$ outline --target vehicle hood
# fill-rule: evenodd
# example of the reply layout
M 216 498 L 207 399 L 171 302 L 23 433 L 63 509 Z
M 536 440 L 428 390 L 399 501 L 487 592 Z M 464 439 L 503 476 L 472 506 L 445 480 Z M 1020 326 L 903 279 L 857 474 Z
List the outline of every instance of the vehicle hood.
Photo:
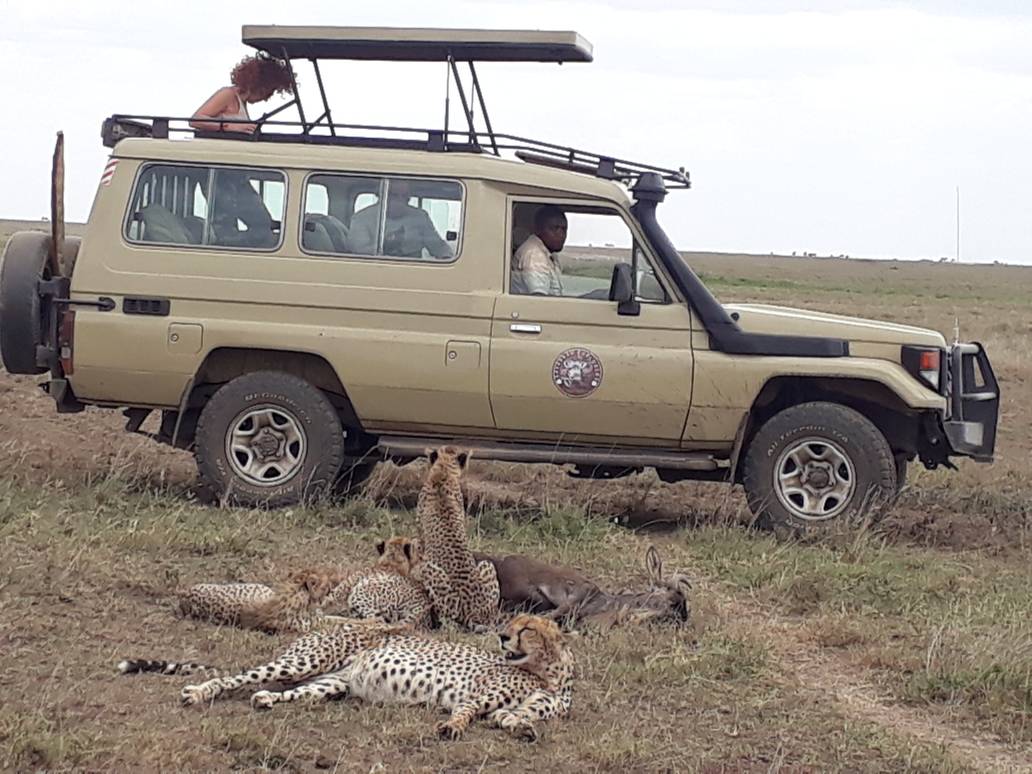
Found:
M 790 308 L 757 304 L 726 304 L 725 308 L 729 314 L 738 313 L 737 324 L 744 332 L 827 337 L 857 342 L 867 342 L 883 344 L 904 344 L 946 347 L 946 340 L 938 331 L 893 323 Z

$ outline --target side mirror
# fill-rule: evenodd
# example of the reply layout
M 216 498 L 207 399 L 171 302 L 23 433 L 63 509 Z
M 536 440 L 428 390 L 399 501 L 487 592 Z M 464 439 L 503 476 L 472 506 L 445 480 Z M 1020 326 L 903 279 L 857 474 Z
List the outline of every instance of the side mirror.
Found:
M 614 266 L 609 295 L 610 300 L 617 302 L 617 310 L 619 315 L 636 316 L 640 313 L 640 305 L 636 298 L 631 267 L 628 263 L 619 263 Z

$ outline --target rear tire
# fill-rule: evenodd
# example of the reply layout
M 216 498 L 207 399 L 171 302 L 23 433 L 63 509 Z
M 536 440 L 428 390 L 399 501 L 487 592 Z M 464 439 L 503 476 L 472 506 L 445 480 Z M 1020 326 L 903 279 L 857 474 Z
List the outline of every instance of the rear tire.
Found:
M 38 281 L 51 278 L 47 263 L 51 237 L 43 232 L 27 231 L 13 234 L 7 243 L 0 266 L 0 356 L 8 373 L 34 375 L 46 372 L 49 368 L 39 366 L 36 361 L 37 349 L 43 342 L 46 325 L 44 304 L 38 293 Z
M 885 504 L 891 502 L 897 491 L 897 464 L 886 438 L 872 422 L 852 408 L 830 402 L 811 402 L 787 408 L 768 420 L 753 438 L 745 458 L 743 481 L 749 505 L 759 527 L 792 534 L 844 523 L 855 524 L 866 518 L 880 516 Z
M 338 415 L 324 394 L 304 379 L 283 372 L 259 371 L 237 377 L 220 388 L 205 405 L 198 420 L 195 441 L 195 455 L 202 487 L 210 498 L 218 502 L 249 507 L 280 507 L 313 501 L 326 493 L 336 480 L 344 457 L 344 435 Z

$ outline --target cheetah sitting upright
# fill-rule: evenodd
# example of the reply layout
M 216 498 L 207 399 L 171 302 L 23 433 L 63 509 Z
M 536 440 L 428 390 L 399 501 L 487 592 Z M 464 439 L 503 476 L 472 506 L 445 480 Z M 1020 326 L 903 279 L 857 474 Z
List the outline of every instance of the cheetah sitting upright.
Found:
M 460 480 L 469 458 L 469 453 L 447 446 L 429 453 L 430 467 L 418 498 L 417 512 L 419 521 L 421 560 L 413 575 L 425 588 L 440 619 L 452 621 L 461 626 L 472 629 L 492 626 L 497 618 L 500 601 L 499 583 L 493 563 L 486 561 L 476 562 L 468 545 L 465 510 Z
M 419 545 L 412 538 L 395 536 L 377 543 L 378 561 L 373 567 L 348 574 L 328 595 L 322 606 L 325 613 L 365 619 L 378 619 L 388 623 L 410 624 L 418 628 L 432 628 L 434 624 L 433 610 L 430 598 L 422 586 L 410 577 L 420 561 Z
M 222 694 L 249 685 L 272 682 L 288 682 L 297 686 L 278 691 L 259 691 L 250 697 L 254 708 L 270 708 L 276 703 L 307 699 L 323 699 L 349 695 L 372 702 L 428 705 L 450 710 L 450 717 L 436 727 L 440 736 L 456 740 L 477 717 L 486 716 L 490 722 L 520 739 L 534 741 L 539 737 L 535 722 L 566 715 L 572 702 L 573 657 L 556 623 L 523 613 L 510 621 L 500 636 L 502 656 L 457 643 L 444 642 L 408 634 L 386 624 L 363 621 L 341 622 L 333 628 L 304 636 L 276 660 L 229 677 L 218 677 L 181 689 L 181 701 L 188 705 L 210 702 Z M 211 667 L 170 662 L 133 660 L 120 662 L 119 668 L 122 673 L 153 672 L 184 674 Z
M 205 583 L 194 585 L 178 593 L 178 608 L 183 615 L 213 622 L 272 632 L 290 631 L 307 632 L 320 614 L 317 607 L 341 581 L 339 574 L 331 571 L 312 569 L 302 569 L 290 573 L 285 581 L 273 587 L 255 583 L 229 583 L 225 584 Z

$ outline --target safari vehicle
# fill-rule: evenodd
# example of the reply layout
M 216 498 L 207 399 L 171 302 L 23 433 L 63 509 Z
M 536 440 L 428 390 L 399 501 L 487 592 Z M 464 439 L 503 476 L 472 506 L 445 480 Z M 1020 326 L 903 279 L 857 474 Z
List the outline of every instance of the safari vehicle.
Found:
M 935 468 L 958 456 L 992 460 L 999 403 L 999 389 L 982 345 L 953 343 L 931 330 L 786 308 L 718 302 L 666 237 L 656 213 L 669 191 L 690 187 L 687 173 L 493 131 L 477 73 L 476 62 L 588 62 L 592 47 L 572 32 L 244 26 L 243 42 L 287 61 L 311 60 L 322 105 L 314 121 L 299 98 L 259 119 L 253 137 L 193 132 L 184 118 L 115 115 L 105 121 L 102 136 L 111 153 L 80 245 L 55 234 L 16 233 L 6 247 L 0 283 L 0 340 L 5 365 L 11 373 L 50 374 L 43 386 L 63 413 L 89 405 L 123 409 L 133 432 L 157 411 L 156 440 L 194 451 L 202 484 L 222 502 L 279 506 L 358 484 L 381 460 L 405 463 L 441 441 L 461 443 L 480 459 L 568 465 L 571 475 L 607 479 L 652 467 L 666 483 L 692 479 L 742 484 L 760 524 L 804 526 L 857 517 L 901 487 L 908 459 Z M 361 126 L 333 121 L 319 62 L 348 59 L 438 62 L 446 66 L 465 120 L 436 129 Z M 561 294 L 521 295 L 509 281 L 514 254 L 534 228 L 535 214 L 545 205 L 559 207 L 567 218 L 570 244 L 604 241 L 615 247 L 595 252 L 564 248 Z M 276 117 L 287 107 L 297 109 L 297 121 Z

